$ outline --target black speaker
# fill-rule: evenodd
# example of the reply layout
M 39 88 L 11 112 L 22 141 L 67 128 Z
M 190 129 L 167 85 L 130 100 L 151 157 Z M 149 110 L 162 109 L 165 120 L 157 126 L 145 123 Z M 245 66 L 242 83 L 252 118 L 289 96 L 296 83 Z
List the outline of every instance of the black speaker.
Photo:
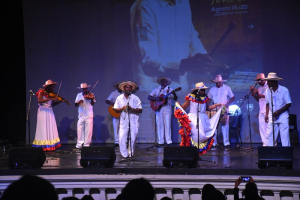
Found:
M 17 148 L 12 148 L 9 152 L 8 164 L 10 168 L 14 169 L 15 168 L 26 168 L 30 167 L 35 168 L 41 168 L 43 165 L 46 159 L 46 156 L 42 148 L 30 147 L 15 147 Z
M 288 169 L 292 169 L 293 165 L 293 147 L 267 147 L 262 146 L 258 147 L 258 166 L 261 170 L 262 169 L 269 167 L 284 167 Z
M 171 167 L 182 167 L 186 166 L 190 168 L 196 168 L 198 165 L 199 158 L 198 149 L 195 147 L 183 147 L 179 146 L 181 147 L 164 147 L 164 157 L 162 162 L 164 167 L 170 168 Z
M 103 167 L 108 168 L 113 167 L 114 164 L 116 159 L 116 155 L 115 152 L 114 147 L 82 147 L 81 151 L 81 155 L 80 164 L 82 167 Z

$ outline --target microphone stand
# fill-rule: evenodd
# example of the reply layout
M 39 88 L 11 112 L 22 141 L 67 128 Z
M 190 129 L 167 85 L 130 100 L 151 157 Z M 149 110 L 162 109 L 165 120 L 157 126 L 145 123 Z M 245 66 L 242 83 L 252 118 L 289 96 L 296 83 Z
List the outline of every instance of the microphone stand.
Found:
M 151 146 L 145 149 L 147 150 L 151 149 L 155 147 L 157 147 L 157 141 L 156 143 L 157 139 L 157 129 L 156 116 L 156 111 L 155 114 L 155 135 L 154 144 Z
M 254 148 L 252 146 L 252 140 L 251 125 L 250 118 L 249 103 L 249 97 L 251 92 L 248 93 L 248 94 L 243 97 L 243 99 L 247 99 L 247 111 L 248 121 L 249 127 L 250 143 L 250 147 L 246 148 L 240 148 L 240 150 L 253 151 Z M 256 84 L 255 85 L 256 87 Z
M 26 119 L 28 128 L 28 144 L 30 147 L 30 109 L 32 98 L 33 95 L 35 95 L 31 92 L 33 91 L 30 91 L 30 97 L 28 105 L 27 114 L 27 115 Z
M 273 96 L 272 87 L 270 88 L 271 98 L 271 107 L 272 109 L 271 110 L 272 114 L 271 112 L 272 116 L 272 124 L 273 138 L 273 146 L 275 146 L 275 140 L 274 125 L 274 120 L 275 118 L 273 116 Z
M 129 166 L 133 161 L 144 162 L 150 162 L 147 160 L 138 160 L 133 158 L 133 155 L 132 150 L 133 152 L 131 137 L 131 132 L 130 117 L 130 113 L 128 109 L 129 108 L 130 94 L 128 97 L 127 111 L 128 117 L 128 127 L 129 127 L 127 139 L 128 139 L 128 143 L 130 150 L 130 157 L 128 159 L 119 161 L 119 163 L 127 163 Z
M 238 115 L 238 111 L 241 107 L 243 104 L 245 100 L 245 96 L 244 98 L 243 96 L 242 101 L 239 105 L 239 106 L 236 110 L 234 115 L 236 116 L 236 121 L 237 119 L 236 124 L 237 125 L 235 126 L 240 125 L 240 121 L 239 119 L 240 117 Z M 242 144 L 242 139 L 239 131 L 238 135 L 236 131 L 236 133 L 237 134 L 239 141 L 240 139 L 240 144 L 239 144 L 235 147 L 240 149 L 238 150 L 242 149 L 239 147 L 241 147 L 243 143 Z M 238 128 L 234 128 L 236 129 Z M 229 122 L 230 124 L 230 121 Z

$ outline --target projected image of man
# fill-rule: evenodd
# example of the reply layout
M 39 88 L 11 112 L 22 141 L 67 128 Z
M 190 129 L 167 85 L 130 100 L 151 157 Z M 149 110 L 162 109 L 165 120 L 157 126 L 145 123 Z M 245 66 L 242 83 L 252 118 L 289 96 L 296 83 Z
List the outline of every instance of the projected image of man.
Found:
M 141 87 L 149 87 L 155 80 L 157 76 L 166 76 L 172 78 L 174 86 L 179 84 L 184 89 L 188 89 L 188 82 L 187 78 L 189 70 L 194 70 L 195 62 L 200 69 L 202 64 L 208 64 L 212 62 L 212 59 L 211 59 L 198 36 L 199 35 L 193 26 L 189 1 L 169 0 L 136 0 L 131 9 L 131 26 L 134 45 L 136 50 L 135 54 L 137 58 L 138 66 L 138 74 L 140 81 Z M 145 90 L 151 91 L 153 88 L 146 88 Z

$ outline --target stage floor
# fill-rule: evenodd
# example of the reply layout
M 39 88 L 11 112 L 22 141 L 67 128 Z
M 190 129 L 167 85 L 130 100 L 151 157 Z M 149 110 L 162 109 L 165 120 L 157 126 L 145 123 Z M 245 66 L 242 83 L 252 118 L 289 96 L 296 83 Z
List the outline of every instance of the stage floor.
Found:
M 65 144 L 55 151 L 51 152 L 46 152 L 46 161 L 41 169 L 27 168 L 9 169 L 8 162 L 9 151 L 3 152 L 0 155 L 0 175 L 20 175 L 24 174 L 47 175 L 72 174 L 164 174 L 169 175 L 173 174 L 184 175 L 182 174 L 191 175 L 247 175 L 280 176 L 300 176 L 300 160 L 299 156 L 300 150 L 299 145 L 293 147 L 293 169 L 287 169 L 283 167 L 272 167 L 265 169 L 259 169 L 257 162 L 258 162 L 258 154 L 257 147 L 261 146 L 261 144 L 253 144 L 251 149 L 249 144 L 244 144 L 242 149 L 233 143 L 229 149 L 219 148 L 213 148 L 204 155 L 200 156 L 200 159 L 196 168 L 181 167 L 176 166 L 172 168 L 167 168 L 162 165 L 163 157 L 164 147 L 155 147 L 151 144 L 137 144 L 136 147 L 134 156 L 135 160 L 121 163 L 121 156 L 118 148 L 115 148 L 116 156 L 116 160 L 112 168 L 100 168 L 96 166 L 86 168 L 80 167 L 81 150 L 75 149 L 75 145 L 69 145 Z M 113 146 L 113 144 L 95 144 L 91 146 Z M 173 146 L 179 146 L 179 144 L 173 144 Z

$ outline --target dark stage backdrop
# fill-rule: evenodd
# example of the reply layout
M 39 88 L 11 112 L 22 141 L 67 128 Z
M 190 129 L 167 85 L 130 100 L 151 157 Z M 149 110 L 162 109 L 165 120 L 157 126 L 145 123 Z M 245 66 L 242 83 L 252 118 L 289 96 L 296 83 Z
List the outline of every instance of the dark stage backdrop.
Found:
M 257 73 L 275 72 L 285 80 L 279 83 L 289 88 L 293 103 L 290 112 L 296 114 L 300 111 L 298 94 L 299 82 L 299 40 L 296 34 L 299 28 L 295 20 L 294 1 L 288 4 L 283 1 L 241 0 L 181 0 L 174 6 L 170 5 L 164 1 L 152 0 L 144 1 L 120 0 L 27 0 L 23 2 L 24 35 L 25 47 L 27 105 L 29 100 L 29 90 L 36 92 L 49 78 L 61 84 L 60 95 L 71 102 L 70 106 L 63 103 L 54 108 L 60 138 L 62 143 L 75 143 L 77 138 L 76 128 L 78 112 L 74 105 L 75 97 L 79 91 L 77 87 L 84 82 L 94 86 L 96 81 L 100 80 L 93 91 L 98 100 L 94 106 L 94 129 L 92 142 L 97 143 L 113 143 L 112 119 L 107 110 L 108 106 L 104 101 L 114 89 L 111 85 L 117 81 L 132 80 L 138 83 L 140 89 L 135 93 L 142 100 L 143 112 L 140 116 L 140 125 L 138 139 L 138 143 L 154 143 L 155 137 L 155 113 L 151 110 L 147 96 L 158 85 L 154 80 L 159 76 L 167 76 L 173 79 L 171 88 L 182 87 L 178 101 L 183 103 L 185 97 L 198 82 L 203 82 L 209 86 L 213 86 L 212 80 L 216 74 L 220 74 L 227 80 L 226 84 L 231 87 L 236 98 L 233 104 L 240 107 L 238 114 L 242 122 L 241 134 L 243 142 L 250 143 L 250 129 L 253 143 L 261 142 L 258 127 L 258 103 L 251 96 L 249 102 L 240 100 L 249 93 L 249 86 L 253 85 Z M 201 65 L 193 64 L 184 69 L 180 68 L 180 61 L 193 55 L 198 52 L 209 52 L 214 61 L 212 66 L 208 67 Z M 36 123 L 37 97 L 33 96 L 31 107 L 31 116 L 30 143 L 34 139 Z M 177 119 L 172 118 L 172 137 L 174 143 L 179 142 L 178 127 Z M 232 133 L 231 139 L 236 141 L 236 135 Z M 249 125 L 247 107 L 250 114 L 250 128 Z

